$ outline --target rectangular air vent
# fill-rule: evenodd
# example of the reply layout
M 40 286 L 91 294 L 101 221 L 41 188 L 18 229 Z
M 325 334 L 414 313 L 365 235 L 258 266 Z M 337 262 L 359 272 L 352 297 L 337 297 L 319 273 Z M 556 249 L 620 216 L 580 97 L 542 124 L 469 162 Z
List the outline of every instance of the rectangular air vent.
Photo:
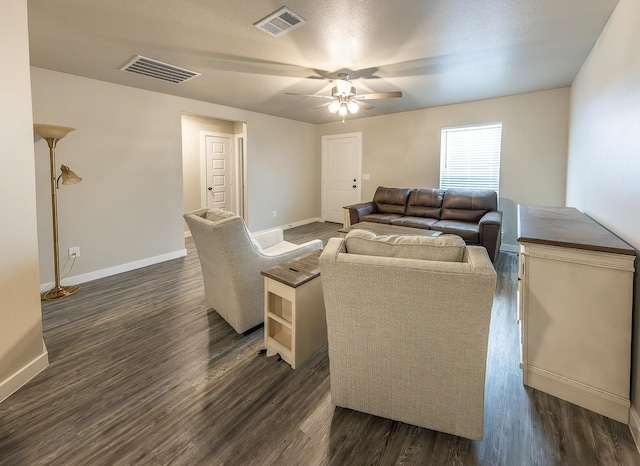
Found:
M 306 20 L 286 7 L 282 7 L 282 8 L 255 23 L 254 26 L 275 37 L 278 37 L 306 23 Z
M 170 82 L 180 84 L 184 82 L 200 75 L 199 73 L 165 63 L 138 55 L 120 70 L 134 73 L 145 76 Z

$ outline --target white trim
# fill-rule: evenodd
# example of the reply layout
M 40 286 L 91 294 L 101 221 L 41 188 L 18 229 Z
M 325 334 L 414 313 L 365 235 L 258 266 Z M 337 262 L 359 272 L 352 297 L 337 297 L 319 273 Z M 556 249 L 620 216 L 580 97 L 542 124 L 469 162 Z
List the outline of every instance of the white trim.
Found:
M 357 194 L 357 198 L 356 202 L 361 202 L 362 194 L 362 163 L 363 141 L 362 132 L 351 132 L 353 133 L 348 133 L 329 135 L 325 135 L 321 137 L 321 213 L 322 221 L 326 221 L 326 198 L 327 194 L 325 172 L 326 142 L 331 139 L 356 138 L 358 146 L 358 157 L 356 170 L 357 174 L 357 186 L 356 190 Z
M 640 453 L 640 416 L 634 404 L 632 404 L 630 408 L 629 417 L 629 427 L 630 431 L 635 443 L 638 450 Z
M 29 363 L 17 371 L 12 375 L 3 381 L 0 382 L 0 403 L 14 393 L 41 372 L 48 367 L 49 363 L 48 358 L 48 352 L 44 340 L 42 342 L 42 353 L 35 358 Z
M 524 384 L 605 416 L 626 424 L 630 418 L 630 401 L 625 398 L 576 381 L 522 362 L 520 366 L 523 371 L 523 380 Z
M 188 254 L 186 248 L 173 252 L 140 260 L 119 265 L 72 277 L 62 280 L 61 284 L 66 285 L 75 285 L 133 270 L 141 268 L 181 257 L 184 257 Z M 53 282 L 40 285 L 42 293 L 53 286 Z
M 270 230 L 277 228 L 284 230 L 316 222 L 325 222 L 321 218 L 317 217 L 315 218 L 311 218 L 296 222 L 284 225 L 277 226 L 275 227 L 271 227 L 267 229 L 254 232 L 250 232 L 254 235 L 261 233 L 265 231 Z

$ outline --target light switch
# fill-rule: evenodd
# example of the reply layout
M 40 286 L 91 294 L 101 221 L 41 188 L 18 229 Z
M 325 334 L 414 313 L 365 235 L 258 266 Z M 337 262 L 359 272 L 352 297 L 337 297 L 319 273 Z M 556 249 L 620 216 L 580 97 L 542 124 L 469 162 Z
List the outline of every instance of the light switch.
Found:
M 362 180 L 368 180 L 370 179 L 370 175 L 368 174 L 362 174 Z

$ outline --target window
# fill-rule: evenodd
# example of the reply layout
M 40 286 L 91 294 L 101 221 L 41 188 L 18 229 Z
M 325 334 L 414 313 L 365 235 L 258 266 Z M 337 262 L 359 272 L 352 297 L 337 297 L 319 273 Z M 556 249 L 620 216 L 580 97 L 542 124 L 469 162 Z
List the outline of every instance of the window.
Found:
M 493 189 L 499 194 L 499 189 L 502 123 L 484 125 L 442 128 L 441 136 L 440 188 Z

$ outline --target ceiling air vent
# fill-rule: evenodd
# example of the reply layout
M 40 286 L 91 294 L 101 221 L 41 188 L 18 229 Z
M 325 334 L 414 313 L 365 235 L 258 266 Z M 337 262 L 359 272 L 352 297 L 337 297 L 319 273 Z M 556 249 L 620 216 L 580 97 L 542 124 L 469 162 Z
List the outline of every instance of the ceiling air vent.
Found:
M 199 73 L 182 68 L 138 55 L 121 69 L 121 70 L 178 84 L 182 83 L 200 75 Z
M 282 8 L 255 23 L 254 26 L 275 37 L 278 37 L 306 23 L 306 20 L 286 7 L 282 7 Z

